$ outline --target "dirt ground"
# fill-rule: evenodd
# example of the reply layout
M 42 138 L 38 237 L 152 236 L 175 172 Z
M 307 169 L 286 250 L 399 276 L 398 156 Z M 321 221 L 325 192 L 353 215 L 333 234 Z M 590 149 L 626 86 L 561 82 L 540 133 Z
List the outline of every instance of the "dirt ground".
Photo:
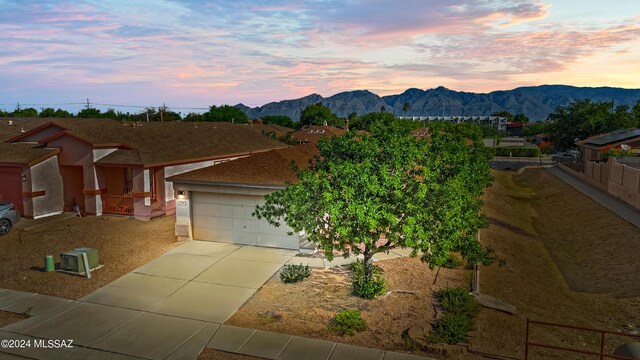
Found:
M 173 226 L 175 222 L 175 216 L 164 216 L 145 222 L 124 217 L 106 216 L 95 217 L 75 217 L 46 223 L 30 230 L 14 229 L 7 235 L 0 237 L 0 288 L 7 288 L 72 299 L 78 299 L 94 291 L 153 259 L 179 244 L 175 239 Z M 59 254 L 78 247 L 89 247 L 98 249 L 100 262 L 105 266 L 92 273 L 92 279 L 55 272 L 46 273 L 40 270 L 44 265 L 44 256 L 49 254 L 54 255 L 55 262 L 59 262 Z
M 476 359 L 489 358 L 523 359 L 526 319 L 603 329 L 625 334 L 640 331 L 640 284 L 637 280 L 639 251 L 640 231 L 616 215 L 555 177 L 544 169 L 528 169 L 521 174 L 494 171 L 495 180 L 485 199 L 489 228 L 481 232 L 482 242 L 493 247 L 501 261 L 481 269 L 481 292 L 495 296 L 517 307 L 518 315 L 510 315 L 490 309 L 482 309 L 470 341 L 473 352 L 460 358 Z M 432 285 L 434 273 L 416 259 L 396 259 L 377 263 L 384 269 L 391 289 L 418 291 L 418 295 L 395 293 L 386 298 L 370 301 L 362 300 L 349 295 L 347 272 L 339 269 L 315 270 L 310 279 L 299 284 L 284 284 L 275 276 L 226 323 L 272 331 L 390 350 L 405 351 L 400 335 L 408 326 L 421 325 L 432 321 L 434 313 L 432 293 L 440 287 L 466 283 L 467 277 L 462 270 L 441 271 L 436 287 Z M 531 325 L 530 340 L 590 351 L 599 351 L 599 334 Z M 327 332 L 326 325 L 335 312 L 345 308 L 360 309 L 369 325 L 369 330 L 351 337 L 340 337 Z M 585 359 L 589 358 L 562 352 L 531 348 L 530 359 Z M 616 335 L 605 335 L 606 350 L 612 352 L 619 344 L 632 339 Z
M 465 281 L 464 270 L 454 270 L 440 269 L 435 286 L 433 283 L 436 272 L 415 258 L 400 258 L 375 262 L 383 271 L 390 290 L 404 290 L 416 293 L 393 292 L 386 296 L 371 300 L 364 300 L 350 294 L 350 282 L 346 268 L 314 269 L 310 278 L 297 284 L 283 284 L 276 274 L 237 312 L 226 323 L 228 324 L 333 341 L 355 345 L 397 351 L 406 351 L 401 334 L 410 327 L 416 325 L 424 326 L 433 321 L 435 313 L 433 293 L 442 287 L 462 285 Z M 353 336 L 339 336 L 327 331 L 327 325 L 338 310 L 351 309 L 361 310 L 363 318 L 368 325 L 368 329 Z
M 230 353 L 219 351 L 210 348 L 206 348 L 199 354 L 198 360 L 255 360 L 262 359 L 256 357 Z
M 22 315 L 4 311 L 0 311 L 0 328 L 7 326 L 14 323 L 25 319 L 26 318 Z
M 486 197 L 486 213 L 491 223 L 490 227 L 481 233 L 481 241 L 492 246 L 499 257 L 507 262 L 501 267 L 497 264 L 481 269 L 481 292 L 495 296 L 518 307 L 518 315 L 509 315 L 485 308 L 478 317 L 476 334 L 470 343 L 476 351 L 523 359 L 526 319 L 590 327 L 624 333 L 640 330 L 640 283 L 638 278 L 640 230 L 543 169 L 529 169 L 518 175 L 512 172 L 494 172 L 495 182 Z M 531 326 L 531 341 L 544 342 L 591 351 L 599 351 L 599 336 L 580 331 Z M 568 353 L 534 350 L 532 358 L 582 359 Z M 608 351 L 629 338 L 607 335 L 606 342 Z

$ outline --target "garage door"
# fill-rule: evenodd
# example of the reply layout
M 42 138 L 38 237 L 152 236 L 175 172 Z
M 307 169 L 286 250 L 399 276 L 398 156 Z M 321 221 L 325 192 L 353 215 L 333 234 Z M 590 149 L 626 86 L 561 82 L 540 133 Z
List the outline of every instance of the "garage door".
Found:
M 282 248 L 293 249 L 299 249 L 299 237 L 295 235 L 286 235 L 291 229 L 283 223 L 280 227 L 271 226 L 265 219 L 259 220 L 251 215 L 255 209 L 256 205 L 265 203 L 263 196 L 257 195 L 225 194 L 215 193 L 193 192 L 191 198 L 192 203 L 193 237 L 197 240 L 216 241 L 232 243 Z

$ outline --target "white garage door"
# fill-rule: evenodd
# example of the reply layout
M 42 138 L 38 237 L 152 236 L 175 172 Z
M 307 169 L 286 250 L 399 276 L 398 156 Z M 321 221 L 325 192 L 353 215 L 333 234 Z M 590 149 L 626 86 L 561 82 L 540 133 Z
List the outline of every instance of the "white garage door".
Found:
M 248 195 L 213 193 L 193 192 L 191 198 L 192 203 L 193 237 L 197 240 L 215 241 L 242 244 L 293 249 L 299 249 L 299 236 L 286 234 L 292 230 L 282 222 L 280 227 L 271 226 L 265 219 L 259 220 L 251 215 L 255 209 L 256 205 L 265 203 L 262 195 Z

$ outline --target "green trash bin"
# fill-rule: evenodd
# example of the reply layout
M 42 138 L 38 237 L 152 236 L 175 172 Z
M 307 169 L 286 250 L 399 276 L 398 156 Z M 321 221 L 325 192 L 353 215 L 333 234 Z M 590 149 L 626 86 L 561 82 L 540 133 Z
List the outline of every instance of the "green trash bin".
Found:
M 53 255 L 46 255 L 45 258 L 45 271 L 47 272 L 51 272 L 55 270 L 55 265 Z

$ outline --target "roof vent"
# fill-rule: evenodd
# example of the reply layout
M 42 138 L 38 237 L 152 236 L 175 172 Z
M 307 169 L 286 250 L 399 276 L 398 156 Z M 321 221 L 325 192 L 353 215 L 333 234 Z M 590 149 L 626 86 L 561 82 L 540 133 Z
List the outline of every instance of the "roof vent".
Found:
M 8 123 L 9 126 L 13 126 L 14 125 L 12 120 L 9 120 Z

